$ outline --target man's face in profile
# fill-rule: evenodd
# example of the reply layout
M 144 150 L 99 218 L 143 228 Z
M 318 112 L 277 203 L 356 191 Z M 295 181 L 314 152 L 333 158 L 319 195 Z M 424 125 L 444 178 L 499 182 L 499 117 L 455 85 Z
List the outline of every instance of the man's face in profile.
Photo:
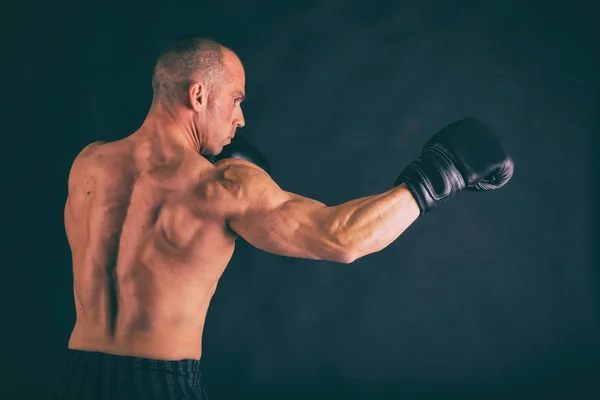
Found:
M 206 118 L 206 128 L 211 145 L 209 147 L 214 156 L 221 152 L 223 147 L 230 143 L 236 132 L 236 129 L 245 125 L 241 104 L 245 97 L 245 74 L 242 66 L 236 56 L 235 59 L 225 62 L 225 77 L 224 82 L 220 83 L 219 87 L 215 87 L 208 95 Z

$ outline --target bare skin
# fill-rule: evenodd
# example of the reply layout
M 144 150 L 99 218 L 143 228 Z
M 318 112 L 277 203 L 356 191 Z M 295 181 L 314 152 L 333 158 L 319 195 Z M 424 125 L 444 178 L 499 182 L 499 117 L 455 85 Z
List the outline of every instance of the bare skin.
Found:
M 224 49 L 225 63 L 231 78 L 216 95 L 200 82 L 190 85 L 187 104 L 168 104 L 154 103 L 142 127 L 129 137 L 116 142 L 91 144 L 82 151 L 74 162 L 69 178 L 69 192 L 65 209 L 65 226 L 72 253 L 76 320 L 68 348 L 166 360 L 200 359 L 203 328 L 208 307 L 222 273 L 231 259 L 237 237 L 241 236 L 257 248 L 279 255 L 345 263 L 380 250 L 395 240 L 419 215 L 419 209 L 411 194 L 404 186 L 332 207 L 317 201 L 282 190 L 263 170 L 243 160 L 229 159 L 212 164 L 199 154 L 217 155 L 244 122 L 240 104 L 244 94 L 244 70 L 236 55 Z

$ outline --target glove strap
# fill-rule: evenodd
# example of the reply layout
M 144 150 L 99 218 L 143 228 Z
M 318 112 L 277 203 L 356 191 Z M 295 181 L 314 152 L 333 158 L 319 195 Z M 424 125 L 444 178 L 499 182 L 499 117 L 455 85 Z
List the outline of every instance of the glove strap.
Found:
M 422 214 L 430 211 L 442 203 L 453 197 L 456 193 L 465 187 L 465 182 L 448 153 L 443 147 L 434 144 L 428 147 L 419 158 L 406 167 L 396 180 L 395 187 L 404 182 L 417 202 Z

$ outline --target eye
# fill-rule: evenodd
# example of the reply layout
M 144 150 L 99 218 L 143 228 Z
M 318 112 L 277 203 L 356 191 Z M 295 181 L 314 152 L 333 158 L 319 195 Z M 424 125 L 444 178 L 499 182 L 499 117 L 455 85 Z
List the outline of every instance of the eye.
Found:
M 233 104 L 236 105 L 238 105 L 240 100 L 242 99 L 239 98 L 237 98 L 233 100 Z

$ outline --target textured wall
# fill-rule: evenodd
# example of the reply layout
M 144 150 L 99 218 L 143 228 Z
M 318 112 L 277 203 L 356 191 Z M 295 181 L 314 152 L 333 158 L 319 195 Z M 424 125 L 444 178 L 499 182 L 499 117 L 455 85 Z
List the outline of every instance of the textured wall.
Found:
M 234 258 L 223 276 L 208 315 L 204 339 L 203 378 L 212 398 L 292 398 L 292 394 L 349 395 L 371 400 L 375 394 L 509 394 L 532 398 L 530 393 L 589 393 L 598 389 L 600 320 L 598 268 L 594 264 L 593 185 L 598 174 L 593 170 L 597 79 L 591 10 L 576 3 L 541 8 L 525 2 L 375 2 L 357 7 L 340 0 L 301 2 L 301 7 L 277 2 L 225 1 L 218 4 L 150 2 L 115 7 L 60 3 L 13 8 L 14 26 L 6 58 L 10 68 L 6 89 L 13 108 L 8 116 L 6 168 L 2 174 L 7 194 L 5 280 L 2 302 L 6 325 L 5 360 L 12 362 L 3 390 L 11 391 L 34 376 L 28 390 L 40 393 L 61 360 L 74 319 L 70 255 L 61 220 L 69 165 L 82 146 L 94 140 L 113 140 L 129 134 L 141 124 L 151 100 L 150 75 L 154 59 L 171 38 L 190 32 L 215 38 L 237 51 L 247 70 L 246 128 L 241 131 L 270 157 L 274 178 L 283 188 L 333 205 L 389 189 L 402 168 L 417 156 L 424 142 L 444 125 L 466 116 L 477 116 L 497 127 L 502 141 L 515 158 L 515 178 L 502 190 L 485 194 L 460 193 L 454 201 L 420 219 L 387 249 L 348 265 L 278 257 L 260 251 L 240 240 Z

